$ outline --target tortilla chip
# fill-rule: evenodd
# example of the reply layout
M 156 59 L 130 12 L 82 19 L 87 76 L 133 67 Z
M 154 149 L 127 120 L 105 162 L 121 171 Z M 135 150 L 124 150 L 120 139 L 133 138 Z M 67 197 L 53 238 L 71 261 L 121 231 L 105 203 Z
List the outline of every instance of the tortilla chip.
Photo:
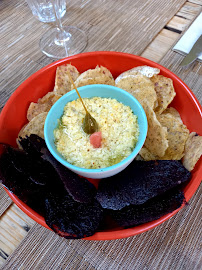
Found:
M 140 154 L 137 154 L 137 155 L 134 160 L 140 161 L 144 160 Z
M 30 121 L 36 116 L 41 113 L 44 112 L 48 112 L 56 101 L 62 96 L 58 95 L 54 92 L 48 92 L 45 96 L 39 99 L 37 103 L 31 102 L 27 112 L 27 119 Z
M 54 91 L 59 95 L 63 95 L 71 90 L 71 83 L 69 79 L 69 77 L 67 71 L 69 71 L 71 76 L 74 82 L 79 76 L 79 73 L 76 67 L 75 67 L 70 64 L 66 64 L 68 65 L 64 65 L 57 67 L 56 74 Z
M 153 109 L 157 106 L 157 96 L 154 87 L 154 85 L 149 78 L 139 73 L 135 74 L 137 75 L 129 75 L 120 79 L 116 85 L 118 87 L 125 90 L 130 93 L 140 102 L 144 109 L 148 106 Z
M 187 170 L 191 171 L 194 169 L 195 165 L 200 158 L 202 154 L 202 136 L 200 136 L 195 132 L 191 132 L 185 145 L 185 150 L 184 152 L 185 154 L 182 161 L 183 163 L 183 164 Z
M 179 114 L 176 109 L 175 109 L 171 107 L 171 108 L 166 109 L 161 115 L 157 114 L 157 118 L 162 126 L 168 129 L 167 130 L 168 147 L 165 152 L 164 156 L 159 157 L 159 156 L 154 154 L 150 151 L 144 146 L 139 153 L 143 159 L 147 161 L 152 160 L 179 160 L 183 157 L 185 144 L 187 140 L 189 132 L 187 128 L 183 123 Z
M 92 84 L 100 84 L 115 85 L 115 82 L 113 77 L 110 71 L 106 68 L 102 66 L 96 66 L 96 68 L 94 69 L 89 69 L 81 74 L 77 79 L 75 82 L 76 87 L 79 87 Z M 72 84 L 71 89 L 74 89 L 73 85 Z
M 148 131 L 146 139 L 144 145 L 152 154 L 156 156 L 163 157 L 167 148 L 168 148 L 167 132 L 167 128 L 162 126 L 160 122 L 158 120 L 155 113 L 154 112 L 148 105 L 145 109 L 146 115 L 147 115 L 148 125 Z
M 98 77 L 105 75 L 105 76 L 110 77 L 113 81 L 113 77 L 111 73 L 106 67 L 100 66 L 101 67 L 97 66 L 96 67 L 95 69 L 89 69 L 84 72 L 78 77 L 77 82 L 80 80 L 86 79 L 89 78 L 93 78 L 91 79 Z
M 159 74 L 160 73 L 160 69 L 151 67 L 149 66 L 138 66 L 136 67 L 135 67 L 131 69 L 124 72 L 117 77 L 115 81 L 116 83 L 117 84 L 122 78 L 127 77 L 131 75 L 138 75 L 136 74 L 140 73 L 145 76 L 149 78 L 153 77 L 155 74 Z
M 94 84 L 100 84 L 113 85 L 114 87 L 114 79 L 112 79 L 109 77 L 105 75 L 103 75 L 98 77 L 92 78 L 88 78 L 82 79 L 77 81 L 76 79 L 75 84 L 77 88 L 82 86 Z M 72 84 L 71 89 L 74 89 L 74 87 Z
M 163 127 L 167 128 L 168 137 L 168 148 L 165 153 L 165 155 L 160 159 L 175 160 L 179 160 L 184 156 L 184 152 L 185 144 L 188 138 L 189 132 L 189 131 L 186 126 L 182 123 L 181 119 L 179 119 L 178 115 L 177 117 L 170 113 L 163 113 L 161 114 L 157 114 L 157 118 Z
M 143 160 L 148 161 L 153 160 L 157 160 L 161 159 L 159 157 L 152 154 L 146 147 L 142 147 L 142 148 L 139 153 L 140 155 L 143 159 Z
M 165 110 L 163 113 L 169 113 L 179 120 L 182 124 L 183 122 L 179 113 L 175 108 L 171 107 L 170 107 L 166 109 Z
M 24 126 L 23 127 L 20 131 L 18 135 L 18 138 L 25 138 L 26 136 L 30 136 L 31 134 L 35 134 L 42 138 L 44 138 L 44 125 L 46 117 L 48 113 L 46 112 L 42 112 L 44 113 L 39 114 L 32 119 L 29 123 Z M 17 140 L 18 142 L 18 139 Z
M 157 108 L 155 110 L 156 112 L 161 113 L 163 112 L 172 101 L 176 94 L 174 89 L 172 80 L 161 75 L 156 75 L 152 77 L 151 80 L 154 84 L 156 93 L 157 94 L 158 104 Z

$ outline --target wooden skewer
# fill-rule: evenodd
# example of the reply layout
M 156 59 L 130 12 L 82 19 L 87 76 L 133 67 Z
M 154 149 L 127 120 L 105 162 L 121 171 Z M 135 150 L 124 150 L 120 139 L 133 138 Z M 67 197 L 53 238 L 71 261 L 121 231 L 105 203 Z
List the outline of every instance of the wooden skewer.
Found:
M 90 114 L 89 113 L 83 101 L 77 88 L 71 76 L 69 71 L 67 71 L 69 78 L 71 82 L 79 97 L 81 102 L 82 102 L 82 104 L 86 112 L 86 113 Z
M 67 73 L 72 84 L 77 93 L 84 108 L 86 112 L 86 115 L 85 115 L 82 127 L 85 133 L 90 134 L 91 134 L 97 131 L 98 129 L 98 125 L 96 121 L 91 115 L 88 111 L 82 99 L 74 82 L 71 76 L 69 71 L 67 71 Z

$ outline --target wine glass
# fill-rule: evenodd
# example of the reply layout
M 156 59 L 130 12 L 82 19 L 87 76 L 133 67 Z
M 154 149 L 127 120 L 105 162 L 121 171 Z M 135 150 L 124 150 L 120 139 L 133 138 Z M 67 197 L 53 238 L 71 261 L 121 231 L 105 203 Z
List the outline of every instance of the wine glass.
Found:
M 87 44 L 87 37 L 85 33 L 85 32 L 78 28 L 73 26 L 63 26 L 59 14 L 58 1 L 60 0 L 51 0 L 52 2 L 53 9 L 55 16 L 55 27 L 51 29 L 50 29 L 44 34 L 40 40 L 39 44 L 41 51 L 49 57 L 55 58 L 58 59 L 73 55 L 82 52 L 85 48 Z

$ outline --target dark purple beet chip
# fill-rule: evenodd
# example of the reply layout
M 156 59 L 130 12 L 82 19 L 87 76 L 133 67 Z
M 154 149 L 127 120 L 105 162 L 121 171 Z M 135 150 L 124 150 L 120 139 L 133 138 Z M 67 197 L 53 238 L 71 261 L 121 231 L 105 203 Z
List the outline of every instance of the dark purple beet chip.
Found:
M 88 181 L 87 179 L 79 177 L 79 176 L 58 162 L 47 149 L 43 148 L 44 153 L 42 157 L 46 161 L 50 162 L 55 169 L 61 180 L 64 185 L 65 188 L 75 201 L 83 203 L 87 203 L 91 202 L 94 198 L 96 194 L 96 189 L 93 184 Z
M 40 157 L 42 155 L 41 151 L 43 148 L 47 148 L 45 141 L 45 140 L 37 135 L 33 134 L 30 135 L 25 138 L 20 138 L 19 142 L 24 151 L 33 156 L 34 157 Z
M 49 194 L 45 201 L 45 206 L 46 210 L 45 215 L 45 220 L 48 226 L 59 235 L 68 239 L 77 239 L 90 236 L 94 234 L 98 227 L 103 217 L 103 210 L 98 202 L 94 200 L 90 203 L 80 203 L 73 200 L 71 196 L 66 192 L 64 194 L 56 195 Z
M 148 161 L 137 161 L 135 160 L 122 172 L 112 177 L 101 180 L 99 184 L 97 193 L 96 198 L 104 208 L 115 210 L 120 210 L 123 208 L 132 204 L 137 205 L 145 203 L 148 200 L 167 191 L 168 190 L 184 182 L 188 181 L 191 177 L 191 173 L 182 165 L 180 161 L 170 160 Z
M 33 159 L 31 155 L 28 154 L 22 150 L 17 149 L 7 145 L 4 145 L 4 150 L 0 157 L 0 182 L 5 186 L 20 199 L 39 213 L 43 213 L 44 199 L 45 194 L 49 192 L 52 189 L 57 190 L 59 185 L 53 185 L 53 182 L 57 181 L 57 174 L 54 175 L 55 171 L 51 172 L 52 166 L 50 167 L 49 163 L 41 159 Z
M 57 176 L 54 170 L 51 165 L 47 162 L 40 158 L 36 158 L 22 150 L 8 146 L 7 146 L 3 154 L 3 155 L 7 156 L 7 160 L 11 163 L 10 166 L 11 166 L 17 171 L 29 179 L 36 184 L 41 185 L 45 185 L 50 183 L 52 178 Z
M 87 179 L 79 177 L 79 176 L 68 169 L 57 161 L 52 155 L 49 151 L 45 143 L 44 139 L 43 139 L 36 135 L 33 134 L 28 137 L 20 140 L 20 143 L 24 150 L 29 154 L 35 157 L 42 157 L 42 159 L 50 164 L 52 168 L 58 176 L 60 179 L 57 183 L 61 181 L 65 188 L 72 197 L 75 200 L 79 202 L 86 203 L 90 202 L 95 196 L 96 194 L 96 189 L 93 184 L 88 181 Z
M 1 169 L 0 167 L 0 178 L 3 185 L 5 186 L 21 200 L 29 206 L 34 210 L 40 214 L 44 214 L 44 195 L 46 192 L 46 188 L 45 190 L 44 186 L 38 185 L 33 182 L 28 178 L 22 174 L 18 172 L 15 168 L 9 165 L 9 163 L 5 162 L 5 156 L 4 156 L 0 158 Z M 1 170 L 5 163 L 6 167 L 7 166 L 5 170 Z
M 124 208 L 120 210 L 107 210 L 108 214 L 113 217 L 113 218 L 117 223 L 119 226 L 126 227 L 136 226 L 142 224 L 158 219 L 162 216 L 166 214 L 170 213 L 179 208 L 185 202 L 184 193 L 178 189 L 174 189 L 170 190 L 165 193 L 155 197 L 149 200 L 145 203 L 140 205 L 131 205 Z
M 8 154 L 4 152 L 0 157 L 0 179 L 1 183 L 9 189 L 9 190 L 18 196 L 17 194 L 20 194 L 21 192 L 21 187 L 25 186 L 24 185 L 24 180 L 23 178 L 18 171 L 16 171 L 9 159 L 9 155 Z M 22 194 L 22 196 L 26 198 L 27 196 Z M 19 181 L 19 185 L 18 183 Z

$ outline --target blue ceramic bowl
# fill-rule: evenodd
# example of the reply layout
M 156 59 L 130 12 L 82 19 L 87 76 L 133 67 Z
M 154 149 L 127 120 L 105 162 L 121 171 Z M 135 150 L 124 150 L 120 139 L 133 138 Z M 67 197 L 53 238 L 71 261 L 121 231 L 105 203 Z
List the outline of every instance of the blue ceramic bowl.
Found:
M 112 166 L 104 168 L 98 169 L 87 169 L 78 167 L 73 165 L 66 161 L 63 157 L 57 150 L 54 141 L 54 135 L 53 130 L 58 126 L 58 120 L 63 114 L 64 107 L 67 103 L 79 98 L 75 90 L 70 91 L 59 99 L 52 107 L 47 116 L 45 123 L 44 130 L 44 134 L 46 143 L 49 150 L 56 159 L 62 164 L 71 170 L 80 175 L 88 178 L 99 179 L 109 177 L 118 173 L 127 167 L 134 159 L 139 152 L 143 145 L 146 138 L 148 125 L 146 115 L 142 107 L 138 101 L 132 95 L 125 91 L 119 88 L 108 85 L 98 84 L 96 85 L 91 85 L 85 86 L 78 88 L 80 94 L 82 98 L 100 97 L 107 98 L 114 98 L 120 102 L 130 107 L 135 115 L 137 115 L 138 119 L 139 128 L 140 134 L 136 145 L 132 153 L 126 158 L 120 162 Z

